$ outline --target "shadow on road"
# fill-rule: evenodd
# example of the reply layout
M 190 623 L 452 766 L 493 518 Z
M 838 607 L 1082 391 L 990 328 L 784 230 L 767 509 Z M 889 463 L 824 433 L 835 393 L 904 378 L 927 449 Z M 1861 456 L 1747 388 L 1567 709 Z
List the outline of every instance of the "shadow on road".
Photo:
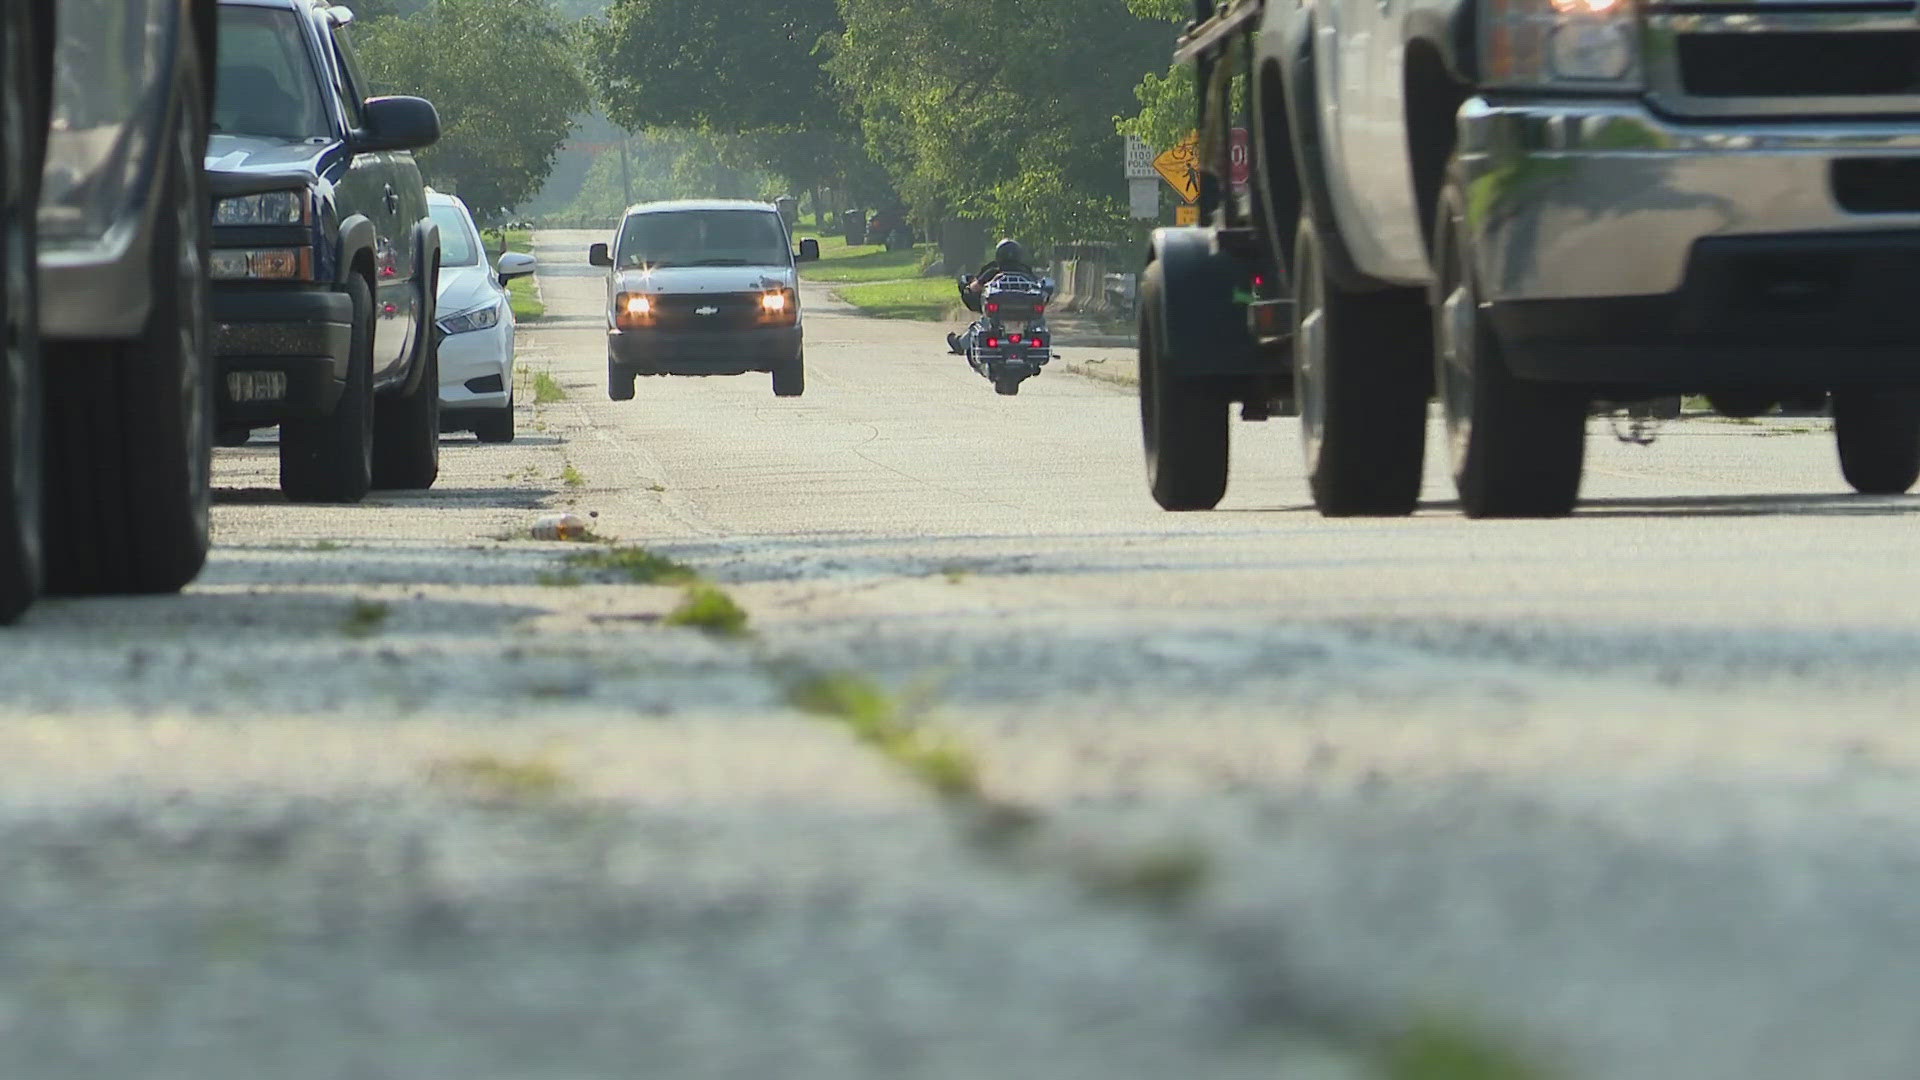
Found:
M 1725 517 L 1836 516 L 1892 517 L 1920 514 L 1920 497 L 1880 497 L 1851 494 L 1791 495 L 1677 496 L 1664 497 L 1583 499 L 1576 512 L 1579 516 L 1618 517 L 1718 516 Z

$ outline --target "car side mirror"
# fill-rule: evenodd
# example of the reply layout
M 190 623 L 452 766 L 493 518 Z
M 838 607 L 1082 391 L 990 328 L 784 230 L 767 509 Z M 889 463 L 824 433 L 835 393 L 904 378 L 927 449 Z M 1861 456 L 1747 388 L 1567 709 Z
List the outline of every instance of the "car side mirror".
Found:
M 441 134 L 441 126 L 437 111 L 429 101 L 417 97 L 393 96 L 372 98 L 365 101 L 363 107 L 364 125 L 351 139 L 352 148 L 357 152 L 404 151 L 424 148 L 437 142 Z
M 537 271 L 538 261 L 535 256 L 522 252 L 508 252 L 501 255 L 497 263 L 499 280 L 503 283 L 519 278 L 531 276 Z
M 590 246 L 589 259 L 590 265 L 597 267 L 610 268 L 615 265 L 608 244 L 602 243 L 597 243 Z
M 799 248 L 796 258 L 796 262 L 810 262 L 819 261 L 821 257 L 820 245 L 817 239 L 811 238 L 805 238 L 800 241 Z

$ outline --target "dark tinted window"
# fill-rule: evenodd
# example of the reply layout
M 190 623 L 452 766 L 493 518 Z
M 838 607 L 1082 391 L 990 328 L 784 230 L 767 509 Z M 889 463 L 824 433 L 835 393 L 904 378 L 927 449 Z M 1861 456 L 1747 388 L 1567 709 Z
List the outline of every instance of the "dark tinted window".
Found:
M 331 136 L 331 126 L 304 37 L 292 11 L 222 5 L 220 15 L 218 88 L 214 114 L 215 130 L 219 132 L 300 140 Z
M 623 269 L 644 266 L 727 266 L 731 265 L 784 266 L 790 259 L 784 225 L 775 213 L 752 210 L 685 210 L 634 214 L 627 219 L 619 237 L 617 259 Z

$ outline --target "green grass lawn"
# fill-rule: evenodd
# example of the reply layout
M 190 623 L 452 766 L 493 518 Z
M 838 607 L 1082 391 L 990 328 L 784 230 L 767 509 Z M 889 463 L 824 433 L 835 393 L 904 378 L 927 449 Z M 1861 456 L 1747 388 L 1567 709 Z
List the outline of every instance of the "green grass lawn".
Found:
M 805 280 L 827 283 L 865 283 L 916 278 L 925 249 L 916 248 L 890 252 L 881 247 L 851 248 L 843 245 L 830 255 L 823 241 L 821 262 L 801 264 L 800 273 Z
M 954 284 L 941 278 L 848 285 L 835 291 L 838 296 L 870 317 L 930 321 L 945 321 L 950 310 L 959 304 Z

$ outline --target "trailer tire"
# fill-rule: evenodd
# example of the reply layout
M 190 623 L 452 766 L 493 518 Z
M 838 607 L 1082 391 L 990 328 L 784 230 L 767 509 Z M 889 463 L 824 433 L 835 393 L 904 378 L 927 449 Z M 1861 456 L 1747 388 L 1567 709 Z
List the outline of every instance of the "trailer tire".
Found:
M 1157 261 L 1149 265 L 1142 279 L 1139 310 L 1139 387 L 1144 448 L 1150 491 L 1157 504 L 1167 511 L 1181 512 L 1213 509 L 1225 495 L 1229 471 L 1228 403 L 1199 380 L 1178 378 L 1169 371 L 1161 308 L 1165 297 L 1164 265 Z
M 1402 289 L 1360 293 L 1343 289 L 1327 259 L 1327 248 L 1312 216 L 1303 214 L 1295 243 L 1294 287 L 1295 291 L 1295 392 L 1309 483 L 1315 505 L 1324 516 L 1402 516 L 1417 507 L 1423 465 L 1428 394 L 1423 352 L 1426 311 L 1420 295 Z
M 1920 477 L 1920 390 L 1905 388 L 1836 390 L 1832 397 L 1835 435 L 1843 476 L 1858 493 L 1872 495 L 1895 495 L 1907 492 Z

